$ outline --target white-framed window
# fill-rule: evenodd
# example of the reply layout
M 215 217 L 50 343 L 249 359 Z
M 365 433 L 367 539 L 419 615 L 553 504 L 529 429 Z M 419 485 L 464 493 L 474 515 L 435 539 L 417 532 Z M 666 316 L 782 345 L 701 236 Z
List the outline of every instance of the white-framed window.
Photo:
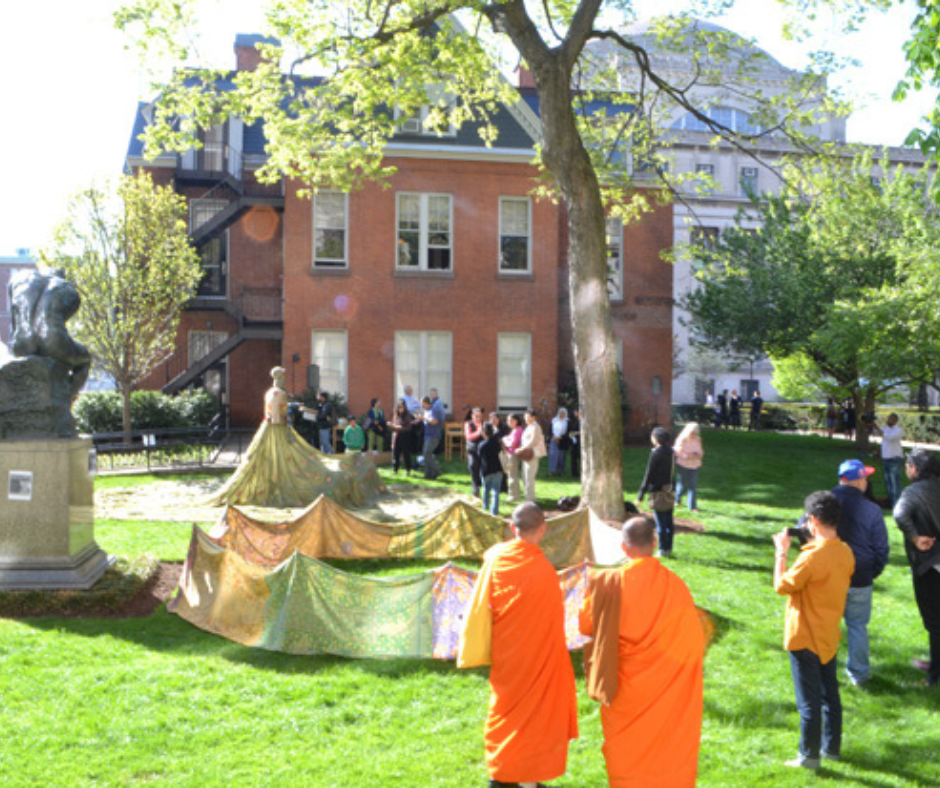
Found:
M 419 399 L 427 395 L 431 388 L 436 388 L 443 403 L 447 406 L 451 406 L 452 386 L 452 332 L 395 331 L 395 391 L 402 391 L 406 385 L 411 385 Z
M 611 301 L 623 301 L 623 278 L 622 243 L 623 233 L 622 220 L 615 217 L 609 217 L 606 223 L 608 282 L 608 291 Z
M 313 198 L 313 264 L 315 268 L 348 268 L 348 194 L 334 191 L 322 191 L 315 194 Z
M 739 180 L 742 192 L 745 196 L 756 195 L 758 192 L 758 167 L 742 167 L 740 170 L 740 176 Z
M 700 163 L 696 165 L 696 173 L 698 173 L 713 178 L 715 173 L 715 169 L 714 164 L 708 163 Z
M 501 197 L 499 203 L 499 240 L 500 244 L 499 261 L 499 271 L 507 273 L 531 273 L 532 236 L 531 203 L 530 198 Z
M 207 330 L 190 330 L 188 333 L 188 358 L 189 366 L 193 366 L 217 347 L 225 342 L 229 335 L 227 332 Z
M 452 196 L 447 194 L 399 192 L 396 196 L 396 225 L 397 229 L 396 248 L 396 268 L 400 270 L 429 271 L 448 271 L 452 269 L 453 232 Z
M 319 367 L 320 386 L 322 390 L 332 394 L 339 394 L 348 401 L 348 336 L 346 330 L 313 330 L 311 337 L 311 362 Z
M 205 224 L 224 209 L 228 207 L 229 202 L 225 200 L 209 199 L 191 199 L 189 204 L 190 214 L 190 233 L 194 232 L 200 227 Z
M 527 408 L 531 405 L 532 367 L 531 333 L 499 333 L 498 338 L 498 380 L 497 407 L 501 410 L 519 410 Z

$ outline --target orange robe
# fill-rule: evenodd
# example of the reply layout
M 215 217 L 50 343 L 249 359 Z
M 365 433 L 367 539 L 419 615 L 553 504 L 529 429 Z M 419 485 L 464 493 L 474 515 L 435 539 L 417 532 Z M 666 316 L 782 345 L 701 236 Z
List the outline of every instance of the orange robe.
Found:
M 622 593 L 619 617 L 617 691 L 610 705 L 601 707 L 601 718 L 604 735 L 603 751 L 611 788 L 654 786 L 658 788 L 687 788 L 695 785 L 702 719 L 704 631 L 690 593 L 683 581 L 653 557 L 634 560 L 610 572 L 620 572 Z M 595 637 L 591 597 L 589 593 L 580 612 L 580 627 L 583 634 Z M 597 639 L 612 634 L 597 632 Z
M 490 675 L 492 693 L 485 729 L 486 763 L 491 778 L 503 782 L 548 781 L 566 772 L 568 741 L 578 737 L 575 679 L 565 640 L 563 600 L 557 574 L 539 547 L 517 539 L 490 548 L 485 555 L 485 564 L 492 562 L 490 605 L 492 612 L 492 664 Z

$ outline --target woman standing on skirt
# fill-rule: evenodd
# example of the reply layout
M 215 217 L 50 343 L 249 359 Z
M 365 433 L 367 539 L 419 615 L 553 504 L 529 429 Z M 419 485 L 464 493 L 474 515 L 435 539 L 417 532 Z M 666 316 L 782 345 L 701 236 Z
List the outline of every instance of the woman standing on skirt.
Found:
M 560 407 L 552 423 L 552 437 L 549 449 L 549 476 L 563 475 L 565 468 L 567 452 L 570 442 L 568 435 L 569 424 L 567 410 Z
M 521 462 L 525 501 L 535 503 L 535 482 L 540 459 L 547 455 L 544 434 L 536 418 L 535 411 L 530 408 L 525 413 L 526 428 L 523 432 L 520 447 L 516 452 Z
M 482 483 L 478 449 L 484 438 L 484 416 L 482 408 L 476 407 L 472 410 L 470 419 L 464 422 L 464 435 L 466 442 L 469 473 L 471 478 L 474 497 L 479 497 Z
M 649 458 L 645 476 L 638 497 L 638 502 L 642 502 L 645 495 L 649 493 L 656 523 L 659 542 L 659 556 L 670 557 L 673 545 L 675 499 L 673 489 L 674 453 L 672 449 L 672 439 L 670 433 L 662 427 L 655 427 L 651 434 L 652 450 Z
M 704 453 L 702 444 L 700 426 L 695 422 L 690 422 L 683 428 L 675 442 L 675 452 L 678 475 L 676 494 L 676 503 L 681 504 L 683 492 L 687 492 L 687 501 L 688 509 L 697 512 L 697 486 L 699 471 L 702 465 Z

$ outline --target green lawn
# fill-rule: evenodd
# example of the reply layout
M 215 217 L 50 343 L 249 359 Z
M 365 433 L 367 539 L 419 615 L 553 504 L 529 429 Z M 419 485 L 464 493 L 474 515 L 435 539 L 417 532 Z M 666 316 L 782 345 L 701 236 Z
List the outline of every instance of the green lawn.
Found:
M 132 620 L 64 619 L 0 620 L 0 704 L 4 721 L 0 760 L 3 785 L 273 785 L 395 787 L 451 786 L 461 788 L 487 784 L 482 759 L 482 726 L 488 691 L 485 671 L 457 671 L 450 662 L 294 657 L 249 649 L 202 632 L 162 610 L 149 618 Z M 834 484 L 837 464 L 851 455 L 846 446 L 820 438 L 707 432 L 700 495 L 705 535 L 679 534 L 671 567 L 687 581 L 698 603 L 716 616 L 719 635 L 706 660 L 705 706 L 699 786 L 811 785 L 821 780 L 835 786 L 940 786 L 936 715 L 940 693 L 922 690 L 908 659 L 925 654 L 927 638 L 921 627 L 896 529 L 889 520 L 893 553 L 890 566 L 877 584 L 871 633 L 875 678 L 867 692 L 843 683 L 845 714 L 844 761 L 826 766 L 820 776 L 783 769 L 782 761 L 795 755 L 798 727 L 788 661 L 781 647 L 783 600 L 772 592 L 772 532 L 795 520 L 805 493 Z M 108 552 L 133 555 L 147 551 L 178 561 L 186 554 L 191 524 L 102 521 L 97 524 L 98 541 Z M 573 655 L 579 681 L 581 738 L 572 744 L 567 775 L 553 783 L 568 788 L 605 786 L 598 708 L 583 693 L 580 655 Z M 628 497 L 635 497 L 648 451 L 640 447 L 626 450 L 624 463 Z M 578 493 L 573 482 L 539 480 L 541 502 L 551 507 L 560 495 Z M 467 490 L 466 471 L 453 461 L 440 481 Z M 401 563 L 359 562 L 353 569 L 375 573 L 401 572 Z M 122 477 L 98 480 L 100 486 L 140 482 Z

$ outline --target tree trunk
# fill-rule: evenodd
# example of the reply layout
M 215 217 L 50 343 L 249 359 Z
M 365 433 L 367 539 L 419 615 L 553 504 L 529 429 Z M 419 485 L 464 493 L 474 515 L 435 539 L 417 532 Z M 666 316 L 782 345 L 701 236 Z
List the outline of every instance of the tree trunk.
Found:
M 870 389 L 863 391 L 853 391 L 853 398 L 856 414 L 855 446 L 860 453 L 868 450 L 870 443 L 870 426 L 865 417 L 870 413 L 874 412 L 876 392 Z
M 122 411 L 122 419 L 123 441 L 128 444 L 132 441 L 131 407 L 131 401 L 132 385 L 128 382 L 121 383 L 122 401 L 123 408 Z
M 544 161 L 555 178 L 567 210 L 569 234 L 568 259 L 569 292 L 575 368 L 578 386 L 582 431 L 582 499 L 603 518 L 621 520 L 624 515 L 623 490 L 623 425 L 615 343 L 612 330 L 607 285 L 607 258 L 604 208 L 596 174 L 578 133 L 571 107 L 569 75 L 557 69 L 536 69 L 535 76 L 540 96 L 544 139 L 542 153 Z

